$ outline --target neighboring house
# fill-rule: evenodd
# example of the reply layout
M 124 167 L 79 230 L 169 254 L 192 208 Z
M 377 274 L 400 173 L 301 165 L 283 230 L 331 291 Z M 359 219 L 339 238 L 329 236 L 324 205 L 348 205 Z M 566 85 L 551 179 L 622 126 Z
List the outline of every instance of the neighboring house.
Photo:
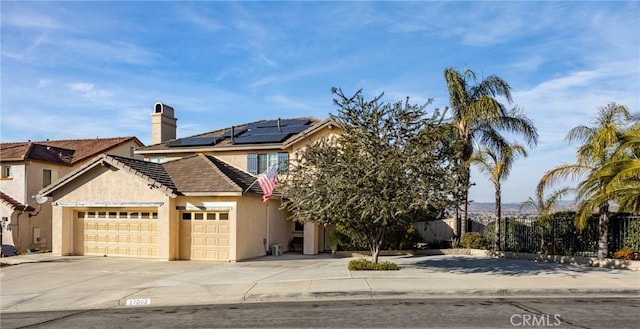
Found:
M 268 167 L 277 166 L 280 175 L 287 175 L 290 158 L 309 143 L 335 133 L 334 121 L 309 118 L 281 119 L 257 121 L 184 138 L 176 138 L 176 120 L 173 108 L 156 102 L 152 116 L 152 145 L 135 150 L 135 154 L 144 156 L 145 162 L 106 155 L 96 159 L 40 192 L 41 196 L 52 197 L 54 207 L 54 236 L 53 253 L 61 255 L 111 255 L 160 258 L 165 260 L 184 259 L 212 260 L 233 262 L 265 255 L 277 249 L 284 251 L 296 246 L 307 255 L 330 249 L 325 240 L 325 229 L 314 223 L 302 224 L 289 220 L 290 213 L 280 209 L 281 200 L 276 192 L 266 203 L 261 201 L 262 191 L 255 181 Z
M 52 249 L 51 222 L 51 205 L 49 201 L 38 205 L 32 197 L 44 187 L 56 182 L 59 178 L 75 169 L 85 165 L 87 161 L 102 153 L 134 157 L 133 149 L 144 146 L 136 137 L 117 137 L 113 138 L 79 139 L 75 140 L 55 140 L 0 143 L 0 166 L 1 170 L 0 185 L 0 213 L 3 223 L 2 235 L 4 244 L 14 245 L 19 252 L 23 253 L 30 249 Z

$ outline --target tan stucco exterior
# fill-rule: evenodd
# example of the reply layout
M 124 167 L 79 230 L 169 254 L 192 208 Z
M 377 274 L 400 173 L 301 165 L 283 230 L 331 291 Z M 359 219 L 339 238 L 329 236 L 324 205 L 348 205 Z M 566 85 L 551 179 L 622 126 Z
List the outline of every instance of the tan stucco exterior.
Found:
M 36 204 L 33 198 L 44 186 L 43 181 L 44 170 L 51 170 L 52 176 L 52 183 L 92 160 L 91 157 L 70 165 L 57 163 L 29 160 L 10 162 L 1 162 L 2 166 L 11 166 L 12 177 L 0 179 L 0 189 L 25 205 L 29 205 L 36 209 L 33 213 L 27 213 L 10 209 L 4 205 L 0 206 L 0 216 L 9 218 L 10 230 L 3 230 L 3 244 L 13 244 L 19 252 L 24 253 L 29 249 L 53 250 L 52 233 L 52 223 L 53 213 L 50 199 L 40 206 Z M 134 149 L 140 146 L 137 141 L 132 140 L 111 148 L 108 153 L 122 156 L 143 158 L 134 154 Z
M 283 252 L 288 250 L 290 241 L 293 237 L 302 238 L 304 243 L 302 250 L 304 254 L 315 254 L 326 251 L 328 247 L 325 236 L 325 228 L 315 224 L 305 224 L 304 232 L 294 232 L 292 221 L 288 219 L 290 215 L 285 211 L 279 209 L 281 204 L 280 200 L 274 199 L 265 204 L 257 200 L 242 198 L 238 203 L 238 224 L 236 233 L 237 241 L 253 241 L 247 244 L 238 242 L 235 259 L 240 260 L 258 256 L 266 250 L 271 251 L 274 244 L 281 245 Z M 179 159 L 192 154 L 200 153 L 214 156 L 244 171 L 248 170 L 247 154 L 254 153 L 288 152 L 290 161 L 297 159 L 297 153 L 303 150 L 306 146 L 315 141 L 340 134 L 334 125 L 329 124 L 315 130 L 311 134 L 282 146 L 276 145 L 272 146 L 264 145 L 245 146 L 243 145 L 213 148 L 168 149 L 142 152 L 146 160 L 156 161 L 160 158 L 165 162 Z M 245 221 L 255 225 L 243 225 Z
M 191 224 L 180 219 L 183 212 L 215 211 L 228 213 L 229 233 L 229 256 L 223 260 L 233 262 L 263 256 L 274 242 L 285 246 L 291 237 L 291 222 L 287 220 L 285 212 L 278 209 L 280 200 L 272 199 L 265 203 L 261 202 L 259 195 L 234 196 L 170 196 L 155 188 L 149 188 L 149 184 L 142 178 L 128 171 L 109 166 L 95 165 L 52 192 L 53 206 L 53 252 L 56 256 L 82 254 L 81 245 L 78 241 L 78 228 L 74 226 L 77 221 L 76 217 L 78 212 L 111 212 L 142 211 L 157 212 L 157 254 L 154 258 L 165 260 L 173 260 L 185 258 L 185 244 L 191 243 L 180 228 Z

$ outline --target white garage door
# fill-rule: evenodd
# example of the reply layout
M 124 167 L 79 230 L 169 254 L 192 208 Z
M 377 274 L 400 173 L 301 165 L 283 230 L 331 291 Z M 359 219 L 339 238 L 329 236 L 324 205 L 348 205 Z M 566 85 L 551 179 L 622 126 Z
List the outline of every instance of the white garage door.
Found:
M 158 216 L 156 210 L 138 210 L 116 211 L 110 210 L 93 209 L 86 211 L 77 211 L 74 226 L 74 253 L 81 255 L 99 255 L 141 257 L 157 257 L 158 225 Z
M 181 215 L 181 234 L 180 247 L 182 259 L 202 260 L 229 261 L 230 237 L 229 213 L 225 212 L 183 212 Z

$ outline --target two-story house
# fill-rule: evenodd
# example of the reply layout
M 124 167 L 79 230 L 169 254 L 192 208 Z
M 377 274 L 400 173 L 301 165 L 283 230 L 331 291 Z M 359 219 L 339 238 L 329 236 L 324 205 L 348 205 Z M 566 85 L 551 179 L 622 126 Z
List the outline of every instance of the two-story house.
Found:
M 161 103 L 155 103 L 152 115 L 152 145 L 135 150 L 135 154 L 143 156 L 145 161 L 113 156 L 99 157 L 40 192 L 40 196 L 53 198 L 54 243 L 53 252 L 60 255 L 110 255 L 157 258 L 166 260 L 181 259 L 228 261 L 232 262 L 262 256 L 270 252 L 285 251 L 299 240 L 301 250 L 306 254 L 315 254 L 326 249 L 324 228 L 312 223 L 302 225 L 289 219 L 290 213 L 279 208 L 281 201 L 277 193 L 264 203 L 261 199 L 263 192 L 255 180 L 268 168 L 276 165 L 279 175 L 287 175 L 289 159 L 311 142 L 336 133 L 335 123 L 331 120 L 320 120 L 312 118 L 277 119 L 246 123 L 184 138 L 176 138 L 177 120 L 171 107 Z
M 132 151 L 144 145 L 135 137 L 116 137 L 112 138 L 78 139 L 72 140 L 55 140 L 0 143 L 0 166 L 1 170 L 0 185 L 0 215 L 2 219 L 2 244 L 14 246 L 20 252 L 24 252 L 28 249 L 51 249 L 52 245 L 51 232 L 51 202 L 46 202 L 39 204 L 32 198 L 42 188 L 56 182 L 59 178 L 84 165 L 98 154 L 105 153 L 132 157 L 137 156 Z

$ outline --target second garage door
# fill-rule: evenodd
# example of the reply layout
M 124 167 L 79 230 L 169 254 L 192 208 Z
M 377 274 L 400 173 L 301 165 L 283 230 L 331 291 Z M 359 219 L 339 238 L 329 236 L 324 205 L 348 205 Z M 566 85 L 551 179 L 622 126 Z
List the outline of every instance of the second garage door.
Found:
M 183 212 L 181 215 L 180 236 L 180 253 L 182 259 L 202 260 L 229 261 L 230 237 L 229 213 L 225 212 Z

